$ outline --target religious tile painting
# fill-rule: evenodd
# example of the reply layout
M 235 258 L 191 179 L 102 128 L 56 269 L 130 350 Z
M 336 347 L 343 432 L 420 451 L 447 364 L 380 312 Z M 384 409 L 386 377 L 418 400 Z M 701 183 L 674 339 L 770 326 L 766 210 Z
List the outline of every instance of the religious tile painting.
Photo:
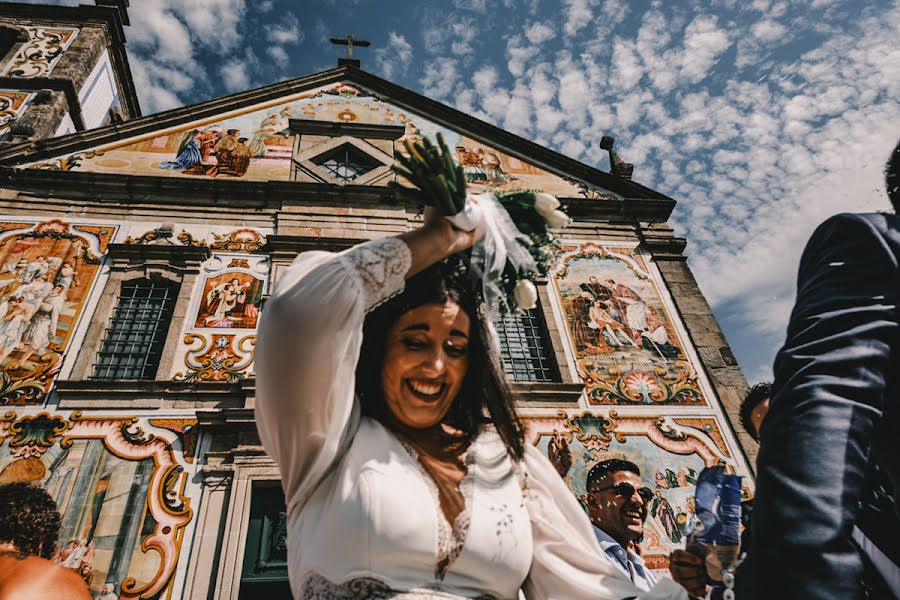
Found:
M 694 492 L 697 476 L 705 466 L 724 464 L 733 469 L 734 465 L 731 451 L 724 444 L 718 422 L 712 417 L 686 426 L 665 416 L 621 415 L 612 409 L 607 416 L 588 412 L 569 416 L 561 410 L 556 417 L 525 417 L 528 440 L 546 454 L 587 513 L 586 477 L 592 466 L 604 460 L 615 458 L 631 461 L 639 467 L 644 484 L 652 490 L 654 496 L 649 505 L 642 544 L 645 559 L 653 570 L 666 571 L 668 567 L 668 556 L 674 549 L 683 548 L 686 537 L 697 520 L 694 509 Z
M 101 259 L 116 230 L 116 226 L 80 224 L 55 219 L 44 222 L 0 222 L 0 404 L 33 404 L 42 402 L 49 391 L 99 271 Z
M 257 322 L 263 296 L 266 290 L 270 265 L 267 255 L 245 253 L 257 250 L 265 244 L 265 236 L 248 229 L 214 236 L 215 240 L 211 245 L 213 256 L 204 263 L 201 269 L 201 279 L 189 310 L 190 317 L 182 341 L 183 365 L 178 366 L 174 378 L 181 381 L 220 381 L 235 382 L 249 375 L 254 356 Z M 243 252 L 222 252 L 218 250 L 238 250 Z
M 164 598 L 170 590 L 186 529 L 192 517 L 191 499 L 186 495 L 189 466 L 196 448 L 196 419 L 140 419 L 135 417 L 85 416 L 76 412 L 67 416 L 45 413 L 18 416 L 15 412 L 7 412 L 0 420 L 0 484 L 22 482 L 44 487 L 55 500 L 62 516 L 59 548 L 52 560 L 82 577 L 95 597 L 107 593 L 118 599 Z
M 604 405 L 707 405 L 695 371 L 685 352 L 684 340 L 680 337 L 664 304 L 643 255 L 633 248 L 608 247 L 594 243 L 585 243 L 578 245 L 564 245 L 560 268 L 550 277 L 564 317 L 567 335 L 577 371 L 585 385 L 587 398 L 590 403 Z
M 229 180 L 239 179 L 259 181 L 290 179 L 292 160 L 300 163 L 303 156 L 294 156 L 294 137 L 289 128 L 291 119 L 395 126 L 404 128 L 402 134 L 384 150 L 394 155 L 403 152 L 403 142 L 443 134 L 456 160 L 464 169 L 467 180 L 474 191 L 510 191 L 528 189 L 548 192 L 563 197 L 613 198 L 611 194 L 552 174 L 394 105 L 361 88 L 346 83 L 300 93 L 182 126 L 36 164 L 30 168 L 52 169 Z M 371 154 L 380 156 L 383 152 L 373 147 Z

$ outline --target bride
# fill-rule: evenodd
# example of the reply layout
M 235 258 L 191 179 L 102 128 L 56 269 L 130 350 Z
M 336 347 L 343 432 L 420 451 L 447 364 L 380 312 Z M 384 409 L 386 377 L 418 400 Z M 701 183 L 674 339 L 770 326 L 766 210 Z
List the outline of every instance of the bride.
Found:
M 338 254 L 319 251 L 301 253 L 281 275 L 261 317 L 257 353 L 257 423 L 263 444 L 280 468 L 287 503 L 289 576 L 296 599 L 395 599 L 517 598 L 520 588 L 528 599 L 687 599 L 686 591 L 667 579 L 643 593 L 604 557 L 585 514 L 546 456 L 524 442 L 524 427 L 516 415 L 493 342 L 467 278 L 459 275 L 449 257 L 472 246 L 477 238 L 429 210 L 423 227 L 399 236 L 363 243 Z

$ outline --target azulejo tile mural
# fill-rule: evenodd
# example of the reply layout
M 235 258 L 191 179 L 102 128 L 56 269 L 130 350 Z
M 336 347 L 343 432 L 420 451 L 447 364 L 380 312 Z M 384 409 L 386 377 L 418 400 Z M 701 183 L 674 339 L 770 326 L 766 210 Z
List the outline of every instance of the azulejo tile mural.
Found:
M 543 191 L 563 197 L 612 198 L 611 194 L 555 175 L 403 109 L 361 88 L 346 83 L 291 95 L 272 101 L 189 123 L 178 127 L 32 165 L 31 168 L 231 180 L 238 179 L 260 181 L 289 179 L 294 155 L 294 137 L 289 128 L 291 119 L 384 125 L 404 127 L 404 133 L 394 143 L 394 154 L 403 153 L 403 142 L 443 134 L 474 192 L 529 189 Z
M 81 224 L 54 219 L 42 222 L 0 222 L 0 404 L 34 404 L 42 402 L 51 386 L 99 272 L 101 259 L 117 229 L 114 225 Z
M 122 599 L 164 598 L 169 593 L 187 527 L 192 519 L 191 499 L 185 492 L 196 447 L 195 418 L 150 419 L 127 416 L 82 415 L 79 411 L 66 415 L 48 413 L 24 414 L 9 411 L 0 418 L 0 483 L 25 482 L 43 487 L 53 496 L 62 515 L 60 547 L 53 561 L 78 573 L 85 581 L 94 595 L 107 591 Z
M 732 453 L 718 441 L 722 436 L 718 420 L 712 417 L 703 420 L 708 428 L 686 427 L 669 417 L 660 415 L 621 414 L 614 409 L 605 414 L 591 412 L 569 413 L 560 410 L 555 416 L 524 416 L 528 440 L 545 453 L 587 512 L 586 478 L 589 471 L 596 463 L 613 458 L 629 460 L 639 467 L 644 484 L 654 492 L 649 505 L 642 544 L 644 557 L 651 569 L 665 571 L 668 567 L 668 557 L 672 550 L 683 547 L 685 539 L 695 523 L 694 496 L 696 477 L 704 467 L 722 464 L 735 469 Z
M 257 321 L 263 297 L 267 287 L 270 265 L 268 257 L 262 254 L 253 254 L 265 245 L 266 237 L 252 229 L 240 229 L 227 234 L 213 234 L 214 240 L 210 247 L 214 255 L 201 266 L 201 277 L 189 310 L 189 317 L 183 339 L 184 349 L 183 368 L 173 375 L 176 380 L 193 382 L 210 381 L 236 382 L 248 376 L 254 357 Z
M 584 382 L 588 402 L 601 405 L 707 405 L 694 368 L 685 350 L 685 346 L 664 303 L 644 257 L 636 248 L 616 247 L 590 242 L 564 245 L 560 268 L 550 277 L 561 308 L 570 347 L 578 374 Z

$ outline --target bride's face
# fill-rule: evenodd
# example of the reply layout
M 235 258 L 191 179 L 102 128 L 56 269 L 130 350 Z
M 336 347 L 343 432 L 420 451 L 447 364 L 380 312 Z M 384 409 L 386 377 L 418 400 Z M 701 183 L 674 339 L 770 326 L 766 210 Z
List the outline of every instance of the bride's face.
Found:
M 394 418 L 402 425 L 418 429 L 434 426 L 443 420 L 462 385 L 468 366 L 468 348 L 471 320 L 457 303 L 449 301 L 442 304 L 428 304 L 411 309 L 402 315 L 388 331 L 381 380 L 384 399 Z

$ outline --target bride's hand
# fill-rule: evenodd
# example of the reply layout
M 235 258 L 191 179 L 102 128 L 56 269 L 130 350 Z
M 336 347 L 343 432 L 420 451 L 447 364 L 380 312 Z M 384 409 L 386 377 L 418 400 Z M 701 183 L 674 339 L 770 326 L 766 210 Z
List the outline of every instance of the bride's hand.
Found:
M 423 228 L 432 231 L 442 241 L 442 245 L 447 256 L 463 251 L 473 246 L 483 234 L 483 224 L 470 231 L 465 231 L 456 227 L 445 217 L 441 215 L 432 207 L 425 207 Z

